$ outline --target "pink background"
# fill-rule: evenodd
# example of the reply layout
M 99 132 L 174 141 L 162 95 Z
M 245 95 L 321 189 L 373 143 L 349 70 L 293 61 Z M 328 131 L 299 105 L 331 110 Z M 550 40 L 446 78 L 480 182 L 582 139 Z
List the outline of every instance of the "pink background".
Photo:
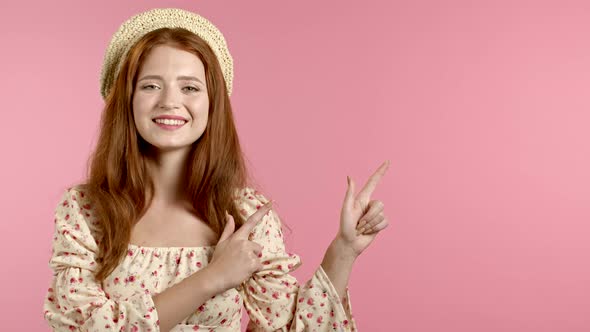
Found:
M 383 201 L 391 224 L 356 262 L 350 282 L 353 309 L 360 331 L 515 331 L 590 331 L 590 98 L 590 4 L 586 1 L 295 1 L 4 1 L 0 6 L 1 59 L 0 63 L 3 121 L 0 141 L 2 153 L 2 262 L 1 284 L 2 331 L 48 331 L 42 316 L 42 301 L 52 276 L 48 266 L 53 228 L 53 212 L 64 187 L 83 178 L 87 159 L 95 143 L 101 107 L 98 80 L 105 47 L 118 26 L 131 15 L 155 7 L 178 7 L 196 11 L 213 21 L 224 33 L 235 61 L 233 105 L 244 149 L 267 196 L 277 200 L 276 209 L 294 233 L 286 232 L 288 247 L 302 257 L 304 264 L 294 275 L 302 281 L 311 277 L 336 231 L 348 174 L 361 186 L 384 159 L 393 163 L 372 197 Z

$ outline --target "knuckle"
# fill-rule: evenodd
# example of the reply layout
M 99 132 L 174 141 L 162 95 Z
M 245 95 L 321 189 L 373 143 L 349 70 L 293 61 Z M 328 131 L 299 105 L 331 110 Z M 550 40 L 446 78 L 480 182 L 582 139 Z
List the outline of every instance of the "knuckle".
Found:
M 250 271 L 257 271 L 258 269 L 258 260 L 254 258 L 249 261 L 249 267 Z

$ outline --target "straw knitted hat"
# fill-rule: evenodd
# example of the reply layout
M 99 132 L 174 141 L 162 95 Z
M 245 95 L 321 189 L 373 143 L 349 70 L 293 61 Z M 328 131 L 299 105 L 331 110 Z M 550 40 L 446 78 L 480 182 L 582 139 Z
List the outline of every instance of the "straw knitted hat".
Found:
M 157 8 L 135 15 L 124 22 L 113 36 L 105 53 L 100 79 L 100 88 L 101 96 L 105 99 L 117 76 L 130 48 L 142 37 L 149 32 L 165 27 L 172 28 L 180 27 L 190 31 L 202 38 L 213 50 L 220 64 L 229 96 L 232 92 L 233 70 L 233 61 L 222 33 L 209 21 L 196 13 L 176 8 Z

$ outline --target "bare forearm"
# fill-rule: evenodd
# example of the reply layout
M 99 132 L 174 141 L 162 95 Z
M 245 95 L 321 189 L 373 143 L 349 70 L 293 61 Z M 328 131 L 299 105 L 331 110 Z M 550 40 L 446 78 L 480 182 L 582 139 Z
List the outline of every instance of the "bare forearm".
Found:
M 154 296 L 153 299 L 159 319 L 160 327 L 160 331 L 168 331 L 175 326 L 192 313 L 198 309 L 198 307 L 215 295 L 224 291 L 220 284 L 216 280 L 215 273 L 206 267 L 194 273 L 177 284 Z
M 345 246 L 336 238 L 336 239 L 332 241 L 325 254 L 321 265 L 325 272 L 337 291 L 340 298 L 343 299 L 346 294 L 346 288 L 348 284 L 350 275 L 356 256 L 352 254 L 349 248 Z

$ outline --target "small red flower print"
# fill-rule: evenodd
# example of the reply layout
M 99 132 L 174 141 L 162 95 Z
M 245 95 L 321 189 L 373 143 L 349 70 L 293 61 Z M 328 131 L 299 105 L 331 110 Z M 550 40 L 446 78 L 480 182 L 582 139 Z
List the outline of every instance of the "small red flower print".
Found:
M 84 207 L 83 208 L 88 210 L 91 209 L 91 205 L 90 204 L 86 204 L 82 206 Z
M 199 326 L 193 326 L 193 330 L 196 331 L 200 330 L 199 329 Z
M 131 332 L 138 332 L 139 330 L 140 329 L 136 326 L 134 324 L 131 328 Z
M 198 308 L 198 311 L 203 312 L 205 309 L 205 305 L 204 304 L 202 305 Z
M 279 293 L 277 292 L 273 292 L 272 296 L 274 299 L 278 299 L 279 297 Z
M 266 312 L 270 314 L 271 313 L 273 312 L 271 311 L 270 307 L 267 307 L 266 310 Z
M 197 263 L 196 261 L 196 266 L 200 268 L 202 267 L 202 264 L 199 260 Z
M 313 314 L 312 313 L 308 313 L 307 316 L 307 318 L 312 318 L 313 316 Z
M 321 324 L 323 321 L 323 316 L 319 316 L 317 319 L 317 323 Z
M 265 287 L 261 287 L 261 291 L 262 293 L 266 293 L 266 291 L 267 291 Z
M 304 301 L 304 298 L 302 297 L 300 298 L 299 298 L 298 302 L 300 303 Z
M 309 298 L 307 302 L 308 305 L 313 305 L 314 303 L 313 298 Z
M 120 281 L 118 277 L 116 277 L 113 282 L 115 285 L 119 283 L 119 281 Z
M 347 322 L 349 321 L 345 319 L 343 322 L 343 325 L 346 326 L 347 326 L 349 322 Z
M 71 215 L 67 214 L 64 219 L 67 221 L 68 219 L 69 221 L 70 216 Z
M 256 294 L 257 294 L 256 290 L 251 286 L 248 287 L 248 288 L 251 293 Z
M 128 251 L 128 256 L 133 256 L 133 252 L 130 248 Z

